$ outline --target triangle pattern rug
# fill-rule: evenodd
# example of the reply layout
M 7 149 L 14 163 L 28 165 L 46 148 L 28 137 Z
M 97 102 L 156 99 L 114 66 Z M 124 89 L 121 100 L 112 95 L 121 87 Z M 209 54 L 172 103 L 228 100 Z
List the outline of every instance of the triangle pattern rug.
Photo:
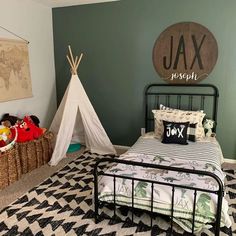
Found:
M 93 167 L 97 158 L 102 158 L 100 156 L 86 152 L 57 172 L 38 186 L 34 188 L 0 212 L 0 235 L 25 235 L 29 236 L 58 235 L 64 235 L 113 236 L 138 235 L 142 236 L 151 235 L 170 235 L 170 225 L 167 218 L 161 217 L 156 221 L 154 226 L 150 229 L 150 218 L 144 213 L 139 211 L 135 212 L 135 222 L 138 224 L 130 226 L 129 214 L 121 209 L 120 214 L 126 221 L 122 222 L 105 219 L 105 216 L 113 214 L 113 211 L 107 207 L 100 208 L 101 220 L 98 224 L 94 224 L 93 197 L 92 188 L 93 190 Z M 227 236 L 236 235 L 236 172 L 233 170 L 225 170 L 226 176 L 226 187 L 227 197 L 230 207 L 229 211 L 233 224 L 231 229 L 221 228 L 221 236 Z M 173 235 L 189 235 L 175 225 Z M 213 236 L 215 232 L 211 229 L 202 231 L 199 235 L 204 236 Z

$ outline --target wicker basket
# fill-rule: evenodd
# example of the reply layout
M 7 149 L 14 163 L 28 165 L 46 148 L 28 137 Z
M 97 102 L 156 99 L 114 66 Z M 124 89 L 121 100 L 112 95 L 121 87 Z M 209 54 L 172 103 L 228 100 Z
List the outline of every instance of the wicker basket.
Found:
M 47 132 L 41 137 L 39 139 L 23 143 L 19 143 L 15 146 L 19 154 L 21 166 L 21 170 L 23 174 L 27 173 L 49 162 L 53 150 L 52 149 L 51 141 L 53 137 L 53 135 L 51 132 Z
M 11 148 L 13 149 L 8 150 L 5 152 L 0 154 L 0 189 L 2 189 L 14 182 L 18 180 L 21 176 L 21 170 L 20 161 L 18 155 L 18 151 L 17 153 L 16 148 Z
M 53 151 L 51 143 L 53 136 L 52 132 L 46 132 L 43 136 L 36 140 L 31 141 L 23 143 L 18 143 L 11 149 L 5 152 L 0 154 L 0 189 L 2 189 L 19 179 L 20 179 L 21 175 L 29 172 L 49 162 L 51 156 Z

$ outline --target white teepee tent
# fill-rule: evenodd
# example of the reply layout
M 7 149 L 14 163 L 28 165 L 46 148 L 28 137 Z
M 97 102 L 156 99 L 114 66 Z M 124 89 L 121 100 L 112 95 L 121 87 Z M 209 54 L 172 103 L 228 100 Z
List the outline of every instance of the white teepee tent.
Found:
M 69 47 L 70 58 L 67 54 L 67 58 L 70 64 L 72 76 L 69 84 L 60 105 L 58 109 L 51 125 L 50 129 L 56 136 L 54 147 L 54 151 L 51 159 L 49 163 L 51 165 L 55 165 L 65 156 L 68 149 L 70 143 L 80 143 L 85 145 L 87 149 L 94 153 L 103 154 L 117 154 L 105 131 L 92 105 L 89 100 L 85 91 L 78 77 L 77 72 L 78 67 L 82 58 L 83 54 L 81 54 L 79 60 L 77 56 L 74 60 L 74 58 L 70 46 Z

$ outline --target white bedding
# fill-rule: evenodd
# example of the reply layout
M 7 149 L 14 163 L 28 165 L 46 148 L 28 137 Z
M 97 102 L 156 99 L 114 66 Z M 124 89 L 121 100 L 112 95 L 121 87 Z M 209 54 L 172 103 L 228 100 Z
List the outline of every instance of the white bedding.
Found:
M 171 150 L 169 145 L 165 145 L 165 144 L 162 146 L 164 149 L 165 154 L 168 155 L 171 151 L 173 147 L 173 145 L 176 150 L 187 150 L 191 151 L 188 154 L 188 158 L 190 158 L 194 149 L 198 154 L 200 152 L 196 150 L 195 150 L 198 146 L 200 150 L 201 148 L 202 150 L 203 143 L 209 143 L 215 144 L 216 147 L 215 152 L 216 158 L 214 155 L 212 159 L 217 162 L 217 165 L 221 166 L 221 165 L 224 161 L 224 159 L 221 148 L 216 138 L 214 137 L 206 137 L 201 140 L 202 141 L 194 142 L 187 142 L 189 143 L 186 147 L 185 149 L 183 145 L 175 144 L 171 144 Z M 125 153 L 138 153 L 150 154 L 154 155 L 157 154 L 161 151 L 156 149 L 157 148 L 155 144 L 156 142 L 160 142 L 155 138 L 155 136 L 154 132 L 148 132 L 139 138 L 138 141 Z M 208 152 L 209 150 L 207 146 L 207 145 L 208 144 L 204 145 L 206 147 L 205 152 L 203 159 L 207 156 L 208 156 Z M 143 143 L 145 142 L 141 141 L 144 139 L 150 139 L 154 141 L 152 141 Z M 177 158 L 183 158 L 180 154 Z
M 213 172 L 223 181 L 224 175 L 221 169 L 222 152 L 218 143 L 214 138 L 207 139 L 202 142 L 189 142 L 189 145 L 167 144 L 163 144 L 158 140 L 149 135 L 145 135 L 144 137 L 140 137 L 136 143 L 124 154 L 118 157 L 122 159 L 170 166 L 184 168 L 202 170 Z M 125 176 L 132 176 L 138 178 L 155 180 L 166 183 L 173 183 L 186 186 L 202 187 L 213 190 L 217 189 L 217 183 L 211 177 L 189 174 L 184 174 L 179 172 L 165 171 L 158 169 L 128 166 L 123 164 L 119 164 L 107 170 L 108 174 L 109 173 Z M 191 232 L 191 227 L 193 203 L 193 191 L 177 187 L 175 191 L 174 210 L 174 221 L 187 231 Z M 203 228 L 210 228 L 209 223 L 214 222 L 216 209 L 216 195 L 199 192 L 198 191 L 196 205 L 195 232 L 199 232 Z M 171 205 L 171 187 L 162 185 L 154 184 L 154 203 L 153 207 L 154 211 L 166 215 L 170 215 Z M 151 186 L 143 181 L 134 181 L 134 207 L 142 209 L 150 210 Z M 117 178 L 116 183 L 116 202 L 122 205 L 131 206 L 132 187 L 131 180 Z M 113 202 L 114 197 L 113 178 L 104 176 L 99 181 L 99 199 L 108 202 Z M 228 202 L 223 198 L 221 225 L 230 227 L 231 223 L 228 213 Z

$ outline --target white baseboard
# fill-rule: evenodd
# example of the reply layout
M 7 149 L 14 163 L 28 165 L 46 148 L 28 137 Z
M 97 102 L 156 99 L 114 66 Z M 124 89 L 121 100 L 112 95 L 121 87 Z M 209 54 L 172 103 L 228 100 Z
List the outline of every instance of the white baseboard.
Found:
M 224 158 L 224 162 L 227 163 L 236 164 L 236 160 L 234 159 L 228 159 Z

